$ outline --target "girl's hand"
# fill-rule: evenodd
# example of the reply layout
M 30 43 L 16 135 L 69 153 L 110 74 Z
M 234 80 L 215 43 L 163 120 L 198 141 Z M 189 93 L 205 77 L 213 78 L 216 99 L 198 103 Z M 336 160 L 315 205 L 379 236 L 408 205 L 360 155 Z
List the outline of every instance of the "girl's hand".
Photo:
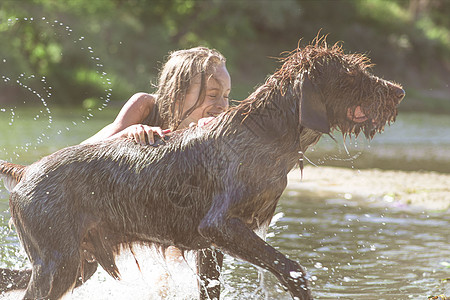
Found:
M 132 138 L 135 142 L 142 145 L 146 145 L 147 143 L 151 145 L 155 143 L 154 135 L 158 135 L 163 141 L 166 134 L 170 133 L 170 129 L 163 130 L 159 127 L 152 127 L 147 125 L 139 124 L 135 124 L 137 125 L 132 125 L 123 130 L 121 136 L 126 137 Z

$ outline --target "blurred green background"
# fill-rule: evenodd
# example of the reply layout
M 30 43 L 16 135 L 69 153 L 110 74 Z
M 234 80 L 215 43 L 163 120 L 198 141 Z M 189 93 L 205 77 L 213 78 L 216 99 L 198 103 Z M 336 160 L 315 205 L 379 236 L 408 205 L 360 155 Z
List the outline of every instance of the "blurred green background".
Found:
M 450 0 L 366 0 L 362 1 L 282 0 L 82 0 L 2 0 L 0 7 L 0 107 L 31 105 L 33 101 L 25 101 L 32 91 L 56 105 L 94 107 L 110 101 L 120 105 L 137 91 L 153 92 L 157 73 L 169 51 L 201 45 L 216 48 L 227 57 L 229 70 L 232 77 L 232 98 L 242 100 L 278 66 L 277 59 L 282 52 L 296 48 L 300 40 L 301 46 L 309 43 L 318 33 L 329 34 L 328 43 L 343 41 L 346 51 L 366 53 L 376 65 L 373 70 L 376 75 L 402 83 L 407 91 L 407 100 L 402 105 L 402 110 L 450 113 L 450 17 Z M 51 91 L 45 90 L 50 85 Z

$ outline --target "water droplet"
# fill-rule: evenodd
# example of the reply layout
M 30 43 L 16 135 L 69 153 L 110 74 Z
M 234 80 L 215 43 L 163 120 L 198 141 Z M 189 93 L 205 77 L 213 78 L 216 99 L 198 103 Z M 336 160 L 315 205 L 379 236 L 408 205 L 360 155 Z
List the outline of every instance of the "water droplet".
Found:
M 291 277 L 295 279 L 298 278 L 302 277 L 304 275 L 300 272 L 291 271 L 290 274 Z

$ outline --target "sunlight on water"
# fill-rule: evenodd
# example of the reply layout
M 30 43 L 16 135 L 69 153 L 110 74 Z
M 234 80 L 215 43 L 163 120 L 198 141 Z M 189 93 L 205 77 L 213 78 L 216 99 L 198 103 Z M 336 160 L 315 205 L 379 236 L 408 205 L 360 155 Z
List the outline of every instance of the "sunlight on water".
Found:
M 197 294 L 197 285 L 193 255 L 188 254 L 185 261 L 175 264 L 166 263 L 162 258 L 160 252 L 147 248 L 142 248 L 135 251 L 141 270 L 140 272 L 131 253 L 127 251 L 120 257 L 117 264 L 122 276 L 122 280 L 118 281 L 114 280 L 102 270 L 97 272 L 92 279 L 79 289 L 75 290 L 72 295 L 68 295 L 65 299 L 87 299 L 93 297 L 97 299 L 195 299 Z
M 105 300 L 116 299 L 195 299 L 198 294 L 193 255 L 187 254 L 186 259 L 179 264 L 169 264 L 164 261 L 158 251 L 152 248 L 143 248 L 135 247 L 135 253 L 141 270 L 138 268 L 133 256 L 129 251 L 125 251 L 117 260 L 117 265 L 121 274 L 121 280 L 119 281 L 113 279 L 99 267 L 99 269 L 84 285 L 63 297 L 64 300 L 87 299 Z M 8 293 L 0 299 L 15 299 L 24 293 L 21 290 L 20 292 Z

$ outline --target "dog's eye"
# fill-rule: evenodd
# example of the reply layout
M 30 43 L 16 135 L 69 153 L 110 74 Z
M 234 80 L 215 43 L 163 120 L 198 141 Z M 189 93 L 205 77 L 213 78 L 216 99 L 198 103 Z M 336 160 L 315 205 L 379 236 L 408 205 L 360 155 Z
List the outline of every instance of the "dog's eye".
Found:
M 357 75 L 357 71 L 355 69 L 351 69 L 347 68 L 346 70 L 346 74 L 351 77 L 356 77 Z

